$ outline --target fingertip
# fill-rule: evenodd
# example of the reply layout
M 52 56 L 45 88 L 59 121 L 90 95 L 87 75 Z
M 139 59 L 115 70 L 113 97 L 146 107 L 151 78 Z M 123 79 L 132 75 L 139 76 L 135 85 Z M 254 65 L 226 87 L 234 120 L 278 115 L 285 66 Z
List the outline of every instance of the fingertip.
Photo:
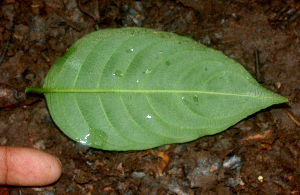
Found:
M 55 157 L 45 152 L 30 148 L 18 147 L 5 147 L 7 148 L 0 147 L 0 157 L 6 156 L 6 168 L 7 173 L 2 176 L 0 173 L 0 180 L 1 184 L 9 185 L 30 186 L 41 186 L 48 185 L 57 181 L 60 177 L 62 173 L 62 166 L 59 160 Z M 6 152 L 5 156 L 2 152 Z M 1 177 L 5 177 L 4 179 Z
M 60 160 L 58 158 L 51 155 L 51 157 L 54 157 L 53 161 L 56 161 L 56 163 L 54 163 L 54 166 L 52 170 L 52 175 L 53 173 L 52 179 L 53 177 L 52 182 L 49 182 L 49 184 L 56 182 L 61 177 L 62 171 L 62 164 Z

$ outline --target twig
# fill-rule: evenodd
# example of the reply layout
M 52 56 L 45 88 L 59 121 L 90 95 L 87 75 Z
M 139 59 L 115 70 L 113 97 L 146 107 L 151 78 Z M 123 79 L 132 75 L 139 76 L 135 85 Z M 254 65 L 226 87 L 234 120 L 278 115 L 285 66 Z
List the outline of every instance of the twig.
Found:
M 294 122 L 296 124 L 299 126 L 300 126 L 300 122 L 298 122 L 289 112 L 288 114 L 289 116 Z
M 255 73 L 256 79 L 259 83 L 263 83 L 264 82 L 261 76 L 260 69 L 259 53 L 260 52 L 256 49 L 254 53 L 255 55 Z
M 8 49 L 9 43 L 12 37 L 12 33 L 14 25 L 14 24 L 13 22 L 9 33 L 9 38 L 6 43 L 6 45 L 2 55 L 0 59 L 0 65 L 2 64 L 2 60 L 3 61 L 7 51 L 8 51 Z

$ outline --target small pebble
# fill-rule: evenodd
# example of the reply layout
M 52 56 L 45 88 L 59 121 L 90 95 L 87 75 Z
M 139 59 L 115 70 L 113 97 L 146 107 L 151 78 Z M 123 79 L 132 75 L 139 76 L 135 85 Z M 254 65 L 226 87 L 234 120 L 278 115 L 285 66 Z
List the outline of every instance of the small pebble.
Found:
M 143 172 L 133 172 L 132 174 L 132 178 L 138 180 L 143 179 L 145 177 L 145 173 Z
M 231 187 L 235 187 L 239 185 L 243 186 L 244 184 L 244 182 L 243 182 L 241 177 L 239 176 L 235 177 L 237 178 L 229 178 L 226 183 L 226 186 Z
M 138 10 L 136 11 L 143 12 L 143 3 L 140 1 L 136 1 L 135 4 L 135 8 Z
M 223 165 L 224 168 L 234 169 L 237 168 L 241 168 L 243 163 L 242 164 L 241 158 L 234 155 L 224 160 Z
M 33 80 L 34 78 L 34 74 L 30 73 L 26 75 L 25 78 L 25 79 L 29 80 Z
M 66 190 L 67 193 L 75 190 L 74 189 L 71 185 L 70 185 Z
M 7 138 L 3 137 L 1 137 L 0 140 L 0 145 L 2 145 L 2 146 L 6 144 L 7 142 Z
M 258 176 L 258 180 L 261 182 L 263 182 L 263 176 Z
M 215 33 L 214 36 L 218 39 L 222 39 L 223 35 L 222 32 L 218 32 L 220 33 Z
M 41 150 L 45 150 L 46 149 L 45 142 L 44 140 L 40 140 L 36 142 L 33 147 L 36 149 Z
M 228 20 L 224 18 L 220 20 L 222 21 L 219 23 L 223 24 L 228 21 Z
M 211 41 L 209 35 L 205 35 L 202 41 L 202 43 L 206 45 L 210 45 L 211 43 Z

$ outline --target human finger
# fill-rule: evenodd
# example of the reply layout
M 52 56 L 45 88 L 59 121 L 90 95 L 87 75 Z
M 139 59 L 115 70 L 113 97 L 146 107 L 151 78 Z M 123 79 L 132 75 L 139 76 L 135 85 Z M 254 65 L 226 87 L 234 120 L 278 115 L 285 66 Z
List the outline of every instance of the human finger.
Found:
M 35 149 L 22 147 L 4 146 L 0 146 L 0 185 L 5 185 L 28 186 L 41 186 L 50 184 L 56 181 L 60 178 L 62 171 L 61 164 L 57 158 L 47 153 Z

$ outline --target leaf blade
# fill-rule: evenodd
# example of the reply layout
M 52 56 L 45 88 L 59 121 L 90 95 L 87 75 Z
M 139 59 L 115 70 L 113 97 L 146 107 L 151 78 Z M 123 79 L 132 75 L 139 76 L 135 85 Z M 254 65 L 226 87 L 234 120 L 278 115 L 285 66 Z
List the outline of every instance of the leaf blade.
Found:
M 75 43 L 63 57 L 55 63 L 47 75 L 42 89 L 28 88 L 27 91 L 35 91 L 45 93 L 48 107 L 55 123 L 72 139 L 92 147 L 110 150 L 138 150 L 151 148 L 165 144 L 187 142 L 206 135 L 214 134 L 226 129 L 247 116 L 271 105 L 286 102 L 286 98 L 269 91 L 260 86 L 242 66 L 227 57 L 220 52 L 210 49 L 190 39 L 170 33 L 141 28 L 124 28 L 122 29 L 111 29 L 94 32 Z

